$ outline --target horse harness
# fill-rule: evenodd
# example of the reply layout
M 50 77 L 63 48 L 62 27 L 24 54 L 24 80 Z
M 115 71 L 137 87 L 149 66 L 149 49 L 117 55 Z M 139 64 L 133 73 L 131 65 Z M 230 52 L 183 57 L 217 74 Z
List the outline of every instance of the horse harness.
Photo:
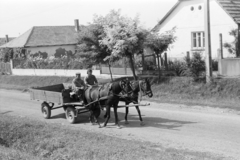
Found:
M 101 97 L 101 93 L 100 95 L 102 89 L 107 86 L 105 85 L 101 85 L 98 89 L 98 93 L 97 97 L 98 97 L 96 101 L 97 101 L 98 105 L 99 105 L 101 110 L 103 110 L 103 108 L 101 104 L 100 103 L 101 98 L 107 98 L 112 94 L 114 96 L 116 96 L 121 97 L 125 95 L 117 94 L 113 93 L 113 89 L 112 87 L 113 83 L 109 83 L 109 85 L 107 87 L 108 93 L 107 91 L 107 96 L 105 97 Z M 123 81 L 118 82 L 120 83 L 119 85 L 122 91 L 124 91 L 127 95 L 133 91 L 127 92 L 123 89 L 126 88 L 122 85 L 126 85 L 125 83 L 127 82 L 124 82 L 124 84 L 122 84 Z M 89 98 L 92 102 L 93 100 L 91 96 L 91 93 L 92 85 L 89 89 Z

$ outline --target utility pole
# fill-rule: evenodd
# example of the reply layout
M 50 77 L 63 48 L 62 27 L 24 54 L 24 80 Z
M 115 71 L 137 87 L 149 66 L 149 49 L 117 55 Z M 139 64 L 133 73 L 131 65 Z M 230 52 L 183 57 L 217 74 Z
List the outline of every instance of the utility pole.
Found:
M 237 51 L 236 56 L 236 57 L 240 57 L 240 24 L 238 24 L 238 33 L 237 31 L 238 35 L 237 38 L 238 36 L 238 41 L 236 51 Z
M 221 57 L 223 57 L 223 47 L 222 38 L 222 34 L 220 32 L 219 36 L 220 48 Z
M 205 59 L 206 67 L 206 82 L 209 83 L 211 82 L 212 74 L 212 65 L 211 48 L 211 39 L 210 22 L 210 13 L 209 0 L 204 0 L 204 14 L 205 12 L 204 18 L 205 34 L 205 55 L 206 61 Z

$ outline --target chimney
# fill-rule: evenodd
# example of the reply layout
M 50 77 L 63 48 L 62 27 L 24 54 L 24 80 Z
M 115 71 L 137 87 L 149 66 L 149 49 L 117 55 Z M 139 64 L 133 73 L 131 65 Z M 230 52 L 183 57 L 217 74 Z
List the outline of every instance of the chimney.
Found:
M 10 42 L 9 41 L 8 35 L 6 35 L 6 43 Z
M 79 32 L 79 23 L 78 19 L 76 19 L 74 20 L 75 24 L 75 31 L 78 32 Z

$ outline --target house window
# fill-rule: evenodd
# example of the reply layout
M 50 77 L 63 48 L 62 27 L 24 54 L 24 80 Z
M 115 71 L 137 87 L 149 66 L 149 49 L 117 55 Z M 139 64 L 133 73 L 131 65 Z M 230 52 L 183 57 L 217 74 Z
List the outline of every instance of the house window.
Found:
M 204 32 L 192 32 L 192 49 L 195 50 L 204 49 L 205 45 L 205 37 Z

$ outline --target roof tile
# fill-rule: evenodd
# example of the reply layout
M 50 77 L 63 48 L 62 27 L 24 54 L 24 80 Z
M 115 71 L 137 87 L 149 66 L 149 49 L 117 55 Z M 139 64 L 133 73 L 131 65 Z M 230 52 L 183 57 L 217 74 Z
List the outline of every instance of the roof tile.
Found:
M 47 46 L 64 45 L 68 45 L 77 44 L 77 33 L 74 26 L 36 26 L 38 27 L 33 27 L 23 34 L 11 41 L 1 46 L 0 47 L 0 48 L 4 48 L 6 47 L 10 48 L 25 47 Z
M 35 46 L 43 46 L 62 45 L 77 44 L 77 33 L 74 26 L 43 26 L 39 27 L 33 27 L 33 30 L 30 37 L 25 45 L 26 47 Z
M 217 0 L 224 10 L 233 18 L 236 23 L 240 24 L 240 1 L 238 0 Z

